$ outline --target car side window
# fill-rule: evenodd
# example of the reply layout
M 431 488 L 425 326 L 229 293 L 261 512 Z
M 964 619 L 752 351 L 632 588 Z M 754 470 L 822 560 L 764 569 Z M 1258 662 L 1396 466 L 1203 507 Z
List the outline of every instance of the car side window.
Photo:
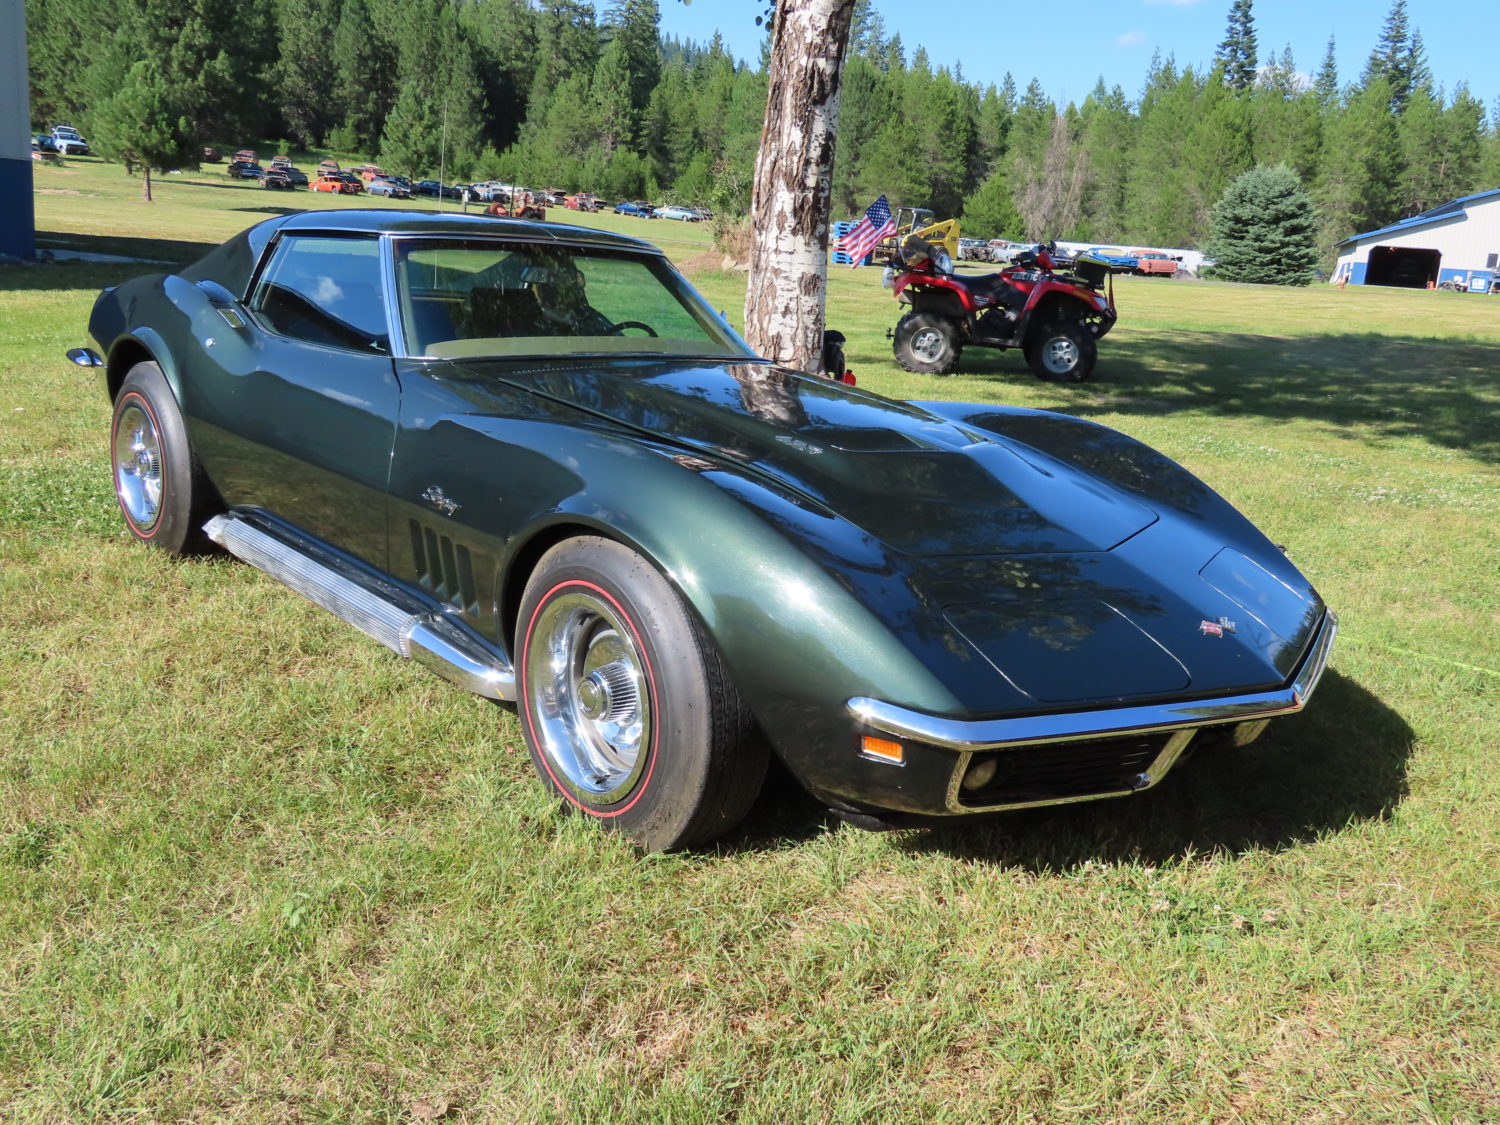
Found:
M 281 237 L 251 296 L 250 307 L 273 333 L 325 346 L 386 354 L 389 350 L 389 332 L 377 241 L 369 238 L 338 238 L 316 235 L 289 235 Z

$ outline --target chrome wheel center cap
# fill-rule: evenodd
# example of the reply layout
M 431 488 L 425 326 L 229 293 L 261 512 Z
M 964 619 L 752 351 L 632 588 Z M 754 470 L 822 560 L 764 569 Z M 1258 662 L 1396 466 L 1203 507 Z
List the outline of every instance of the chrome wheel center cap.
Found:
M 578 697 L 580 709 L 584 717 L 592 721 L 597 721 L 605 717 L 609 712 L 611 703 L 609 689 L 599 671 L 595 670 L 581 681 L 578 688 Z

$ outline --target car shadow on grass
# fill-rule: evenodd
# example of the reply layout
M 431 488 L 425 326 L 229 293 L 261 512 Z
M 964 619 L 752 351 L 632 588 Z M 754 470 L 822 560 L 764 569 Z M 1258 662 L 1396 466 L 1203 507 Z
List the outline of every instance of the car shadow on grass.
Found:
M 1014 812 L 984 821 L 903 834 L 900 846 L 915 852 L 934 852 L 1040 873 L 1068 872 L 1089 863 L 1169 863 L 1204 854 L 1290 849 L 1362 822 L 1386 820 L 1407 795 L 1407 767 L 1414 733 L 1400 715 L 1349 678 L 1329 670 L 1306 712 L 1274 721 L 1260 740 L 1243 750 L 1221 745 L 1205 748 L 1180 765 L 1153 790 L 1131 797 Z

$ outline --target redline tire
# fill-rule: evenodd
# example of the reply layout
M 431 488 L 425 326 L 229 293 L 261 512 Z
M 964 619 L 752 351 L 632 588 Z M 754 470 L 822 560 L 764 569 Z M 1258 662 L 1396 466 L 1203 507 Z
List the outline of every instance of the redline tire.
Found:
M 532 761 L 543 782 L 572 809 L 626 835 L 649 852 L 691 847 L 727 832 L 741 820 L 759 792 L 767 764 L 767 751 L 717 654 L 671 585 L 635 551 L 613 540 L 579 536 L 547 551 L 529 580 L 520 608 L 517 643 L 518 711 Z
M 111 468 L 115 494 L 127 529 L 136 539 L 176 556 L 205 553 L 213 548 L 201 527 L 218 509 L 216 497 L 192 451 L 176 398 L 156 362 L 144 361 L 132 366 L 116 395 L 111 431 Z

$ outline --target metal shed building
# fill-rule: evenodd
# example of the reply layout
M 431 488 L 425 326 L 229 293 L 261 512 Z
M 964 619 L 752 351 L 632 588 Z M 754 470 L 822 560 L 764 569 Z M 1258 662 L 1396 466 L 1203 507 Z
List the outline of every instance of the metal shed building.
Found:
M 1352 236 L 1337 244 L 1339 255 L 1332 281 L 1416 288 L 1444 285 L 1474 292 L 1488 292 L 1500 282 L 1500 188 L 1463 197 L 1377 230 Z

